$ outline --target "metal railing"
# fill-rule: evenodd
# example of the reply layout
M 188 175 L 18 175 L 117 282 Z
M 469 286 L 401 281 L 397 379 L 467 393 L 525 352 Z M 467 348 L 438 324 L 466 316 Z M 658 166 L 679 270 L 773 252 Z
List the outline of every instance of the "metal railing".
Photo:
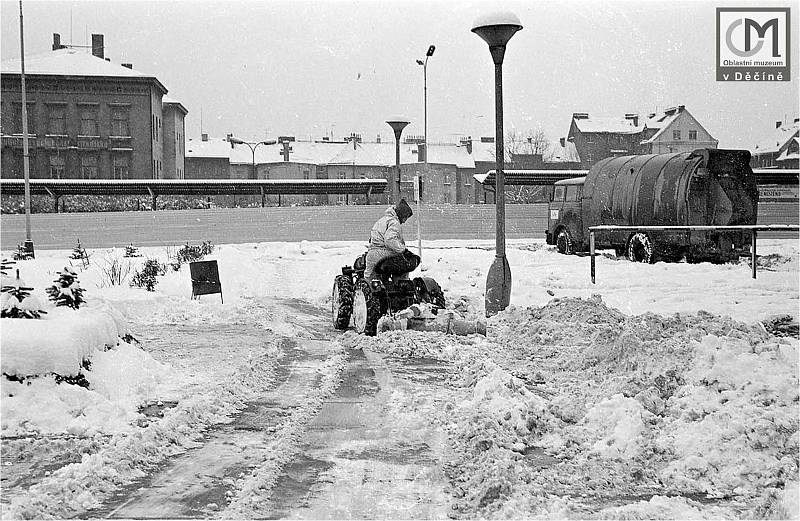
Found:
M 743 225 L 721 226 L 695 225 L 651 226 L 594 225 L 589 227 L 589 236 L 591 280 L 594 285 L 596 281 L 595 240 L 595 231 L 601 231 L 695 231 L 751 231 L 751 251 L 752 279 L 756 278 L 757 231 L 800 231 L 800 225 L 781 225 L 771 224 L 769 225 Z

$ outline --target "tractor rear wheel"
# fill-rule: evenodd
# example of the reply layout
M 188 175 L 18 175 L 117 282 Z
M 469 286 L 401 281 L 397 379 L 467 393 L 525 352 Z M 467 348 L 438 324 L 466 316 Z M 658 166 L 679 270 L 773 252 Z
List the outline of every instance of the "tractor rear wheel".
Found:
M 353 302 L 353 321 L 356 332 L 370 336 L 375 336 L 377 333 L 377 326 L 381 313 L 379 299 L 373 293 L 367 280 L 361 280 L 356 284 Z
M 348 328 L 353 310 L 354 285 L 350 277 L 344 275 L 340 275 L 335 278 L 332 291 L 332 317 L 334 328 L 340 330 L 345 330 Z

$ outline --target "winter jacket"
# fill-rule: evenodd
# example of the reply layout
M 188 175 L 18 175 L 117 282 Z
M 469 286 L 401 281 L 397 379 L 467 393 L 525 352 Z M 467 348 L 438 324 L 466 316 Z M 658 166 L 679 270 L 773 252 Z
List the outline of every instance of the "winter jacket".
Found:
M 402 253 L 406 248 L 403 238 L 401 224 L 393 207 L 389 207 L 384 214 L 374 225 L 370 233 L 370 243 L 366 258 L 365 279 L 370 280 L 378 263 L 386 258 Z

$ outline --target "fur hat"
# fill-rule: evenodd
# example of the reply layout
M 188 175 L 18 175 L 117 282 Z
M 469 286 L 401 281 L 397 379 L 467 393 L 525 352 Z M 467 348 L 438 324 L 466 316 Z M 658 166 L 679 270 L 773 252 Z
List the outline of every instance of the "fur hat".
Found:
M 400 201 L 394 206 L 395 212 L 397 215 L 399 220 L 404 221 L 411 217 L 414 214 L 411 208 L 404 199 L 400 199 Z

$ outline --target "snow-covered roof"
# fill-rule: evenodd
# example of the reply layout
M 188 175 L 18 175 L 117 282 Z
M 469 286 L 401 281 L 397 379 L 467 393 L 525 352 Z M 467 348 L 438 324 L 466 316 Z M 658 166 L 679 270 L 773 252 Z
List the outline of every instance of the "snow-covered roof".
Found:
M 680 109 L 671 109 L 661 114 L 657 114 L 653 117 L 647 119 L 644 123 L 644 128 L 651 129 L 658 129 L 656 133 L 648 139 L 641 142 L 644 143 L 649 143 L 653 142 L 664 133 L 671 124 L 677 119 L 681 112 L 686 109 L 682 108 Z
M 542 158 L 544 162 L 549 163 L 572 162 L 580 162 L 580 158 L 574 142 L 567 140 L 562 148 L 560 140 L 555 140 L 550 142 L 548 150 L 544 153 Z
M 189 138 L 186 144 L 185 156 L 188 158 L 231 158 L 231 150 L 230 143 L 222 138 L 210 138 L 206 141 L 199 139 Z M 248 161 L 252 162 L 252 155 Z M 248 149 L 248 156 L 250 154 Z
M 474 161 L 493 162 L 496 160 L 496 147 L 494 142 L 484 142 L 479 139 L 472 141 L 472 155 Z
M 800 159 L 800 155 L 797 151 L 790 153 L 788 147 L 777 159 L 776 157 L 776 161 L 780 161 L 795 160 Z
M 185 108 L 181 102 L 177 100 L 166 95 L 162 96 L 162 105 L 174 105 L 178 107 L 184 114 L 188 114 L 188 110 Z
M 80 76 L 112 78 L 151 79 L 167 93 L 167 89 L 158 80 L 155 76 L 147 74 L 125 67 L 120 64 L 98 57 L 82 49 L 65 48 L 45 53 L 34 55 L 25 58 L 25 71 L 27 75 Z M 13 59 L 0 62 L 0 73 L 5 74 L 21 74 L 21 60 Z
M 797 137 L 800 122 L 795 122 L 790 125 L 783 125 L 777 128 L 768 136 L 755 146 L 754 151 L 756 153 L 772 153 L 777 152 L 781 149 L 793 138 Z
M 642 127 L 633 124 L 633 120 L 622 117 L 592 117 L 590 118 L 574 118 L 575 124 L 582 133 L 623 133 L 632 134 L 641 132 Z

